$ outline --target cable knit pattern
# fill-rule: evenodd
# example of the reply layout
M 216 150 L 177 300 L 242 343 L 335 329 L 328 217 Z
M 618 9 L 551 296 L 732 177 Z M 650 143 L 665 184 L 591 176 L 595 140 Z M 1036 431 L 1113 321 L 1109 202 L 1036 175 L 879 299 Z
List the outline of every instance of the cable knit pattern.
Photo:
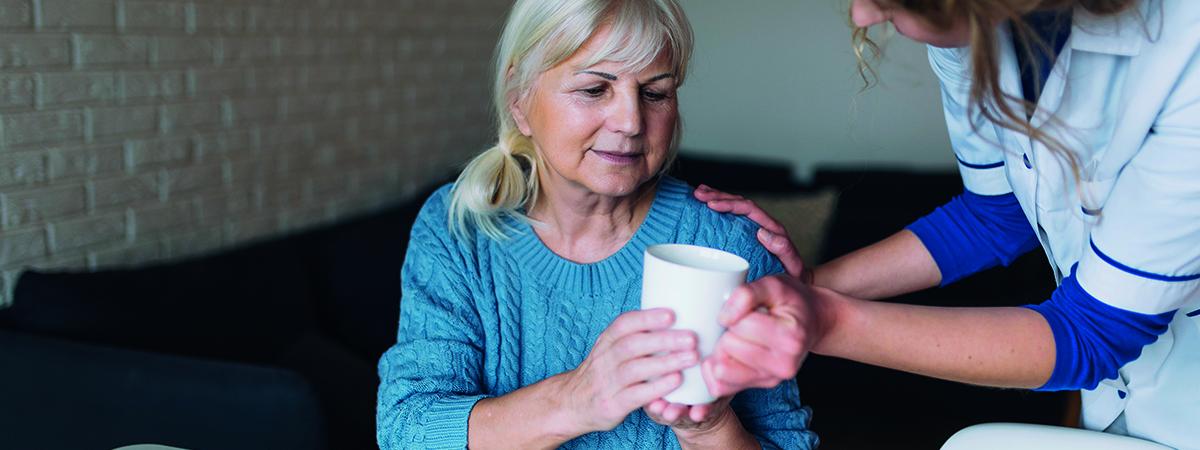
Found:
M 750 261 L 750 280 L 782 271 L 782 265 L 755 240 L 756 225 L 741 217 L 715 213 L 691 197 L 691 188 L 681 181 L 668 177 L 661 179 L 650 213 L 629 242 L 612 256 L 593 264 L 578 264 L 562 258 L 546 248 L 527 223 L 512 220 L 512 238 L 499 242 L 480 235 L 464 243 L 450 235 L 447 219 L 450 186 L 443 187 L 426 202 L 415 223 L 402 272 L 403 293 L 398 341 L 380 360 L 377 423 L 378 441 L 382 449 L 466 448 L 469 412 L 480 398 L 502 395 L 579 366 L 602 331 L 621 313 L 640 308 L 642 257 L 646 246 L 659 243 L 685 243 L 725 249 Z M 817 436 L 807 429 L 811 411 L 801 405 L 794 380 L 772 389 L 747 391 L 735 396 L 732 406 L 744 425 L 767 448 L 807 449 L 817 447 Z M 565 443 L 563 449 L 676 448 L 680 446 L 670 428 L 658 425 L 638 409 L 611 431 L 591 433 Z

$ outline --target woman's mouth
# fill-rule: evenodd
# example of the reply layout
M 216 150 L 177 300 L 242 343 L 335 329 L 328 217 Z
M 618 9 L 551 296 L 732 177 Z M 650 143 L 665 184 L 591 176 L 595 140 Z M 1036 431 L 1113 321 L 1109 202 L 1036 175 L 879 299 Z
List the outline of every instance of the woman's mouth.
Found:
M 636 162 L 643 157 L 644 153 L 640 152 L 617 152 L 605 151 L 594 149 L 590 150 L 601 159 L 613 164 L 626 165 Z

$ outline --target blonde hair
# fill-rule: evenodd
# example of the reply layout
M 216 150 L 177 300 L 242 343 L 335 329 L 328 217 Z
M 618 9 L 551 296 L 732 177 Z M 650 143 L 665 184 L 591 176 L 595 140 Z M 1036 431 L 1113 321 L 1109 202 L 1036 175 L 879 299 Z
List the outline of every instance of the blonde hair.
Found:
M 1133 7 L 1139 0 L 984 0 L 972 1 L 950 0 L 874 0 L 881 5 L 902 8 L 918 16 L 936 29 L 947 30 L 957 20 L 965 19 L 969 27 L 969 36 L 971 81 L 968 104 L 969 111 L 980 114 L 984 119 L 1003 128 L 1023 134 L 1042 144 L 1056 157 L 1068 163 L 1077 185 L 1081 178 L 1079 157 L 1064 141 L 1032 125 L 1030 118 L 1037 105 L 1032 102 L 1003 92 L 1000 86 L 999 59 L 999 37 L 995 32 L 996 24 L 1007 21 L 1022 45 L 1014 50 L 1025 54 L 1036 74 L 1041 70 L 1033 52 L 1039 49 L 1049 54 L 1049 44 L 1039 37 L 1026 22 L 1023 16 L 1035 10 L 1050 10 L 1069 11 L 1076 6 L 1098 16 L 1115 15 Z M 867 28 L 855 27 L 852 34 L 853 50 L 858 60 L 858 71 L 864 82 L 863 89 L 869 88 L 877 79 L 877 75 L 870 63 L 881 55 L 881 49 L 871 39 Z M 1055 116 L 1048 116 L 1046 123 L 1056 126 L 1063 126 Z M 1039 81 L 1032 90 L 1040 94 L 1042 87 Z M 1021 110 L 1012 107 L 1013 103 L 1024 106 Z M 972 129 L 978 125 L 972 120 Z
M 509 231 L 505 218 L 527 219 L 521 211 L 532 208 L 539 190 L 538 173 L 544 169 L 531 140 L 520 132 L 509 110 L 509 105 L 529 92 L 538 76 L 568 59 L 580 49 L 589 38 L 604 26 L 612 27 L 607 40 L 584 66 L 590 66 L 605 60 L 622 63 L 624 70 L 639 71 L 653 63 L 663 51 L 667 50 L 676 83 L 683 84 L 693 45 L 693 35 L 690 25 L 676 0 L 517 0 L 510 13 L 496 50 L 493 99 L 498 128 L 498 142 L 468 163 L 454 184 L 449 212 L 449 223 L 454 234 L 463 239 L 475 229 L 496 240 L 504 239 Z M 678 125 L 671 144 L 672 154 L 680 134 Z

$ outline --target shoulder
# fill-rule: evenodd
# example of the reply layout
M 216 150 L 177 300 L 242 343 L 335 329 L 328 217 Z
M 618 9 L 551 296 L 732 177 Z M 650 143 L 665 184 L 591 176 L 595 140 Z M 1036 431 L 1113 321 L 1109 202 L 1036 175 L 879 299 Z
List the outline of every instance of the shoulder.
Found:
M 439 187 L 426 199 L 413 224 L 410 235 L 409 249 L 420 248 L 427 252 L 446 253 L 459 246 L 454 243 L 456 239 L 452 232 L 449 215 L 449 211 L 453 193 L 453 182 Z
M 454 183 L 447 183 L 434 191 L 425 201 L 418 215 L 419 218 L 430 218 L 440 214 L 445 216 L 448 212 L 453 193 Z
M 728 238 L 735 241 L 740 237 L 748 236 L 752 239 L 758 228 L 754 222 L 742 216 L 717 212 L 711 209 L 704 203 L 695 198 L 693 194 L 694 188 L 685 182 L 674 178 L 666 177 L 663 181 L 661 189 L 666 189 L 682 192 L 678 197 L 681 210 L 682 222 L 686 223 L 691 222 L 695 223 L 696 227 L 681 227 L 680 233 L 691 231 L 695 233 L 697 238 L 716 239 Z
M 747 260 L 751 265 L 751 278 L 783 271 L 781 263 L 763 247 L 756 237 L 760 226 L 744 216 L 718 212 L 711 209 L 692 195 L 693 189 L 682 181 L 671 179 L 675 183 L 686 187 L 687 196 L 680 203 L 682 207 L 680 225 L 677 236 L 679 242 L 705 246 L 722 250 L 735 254 Z

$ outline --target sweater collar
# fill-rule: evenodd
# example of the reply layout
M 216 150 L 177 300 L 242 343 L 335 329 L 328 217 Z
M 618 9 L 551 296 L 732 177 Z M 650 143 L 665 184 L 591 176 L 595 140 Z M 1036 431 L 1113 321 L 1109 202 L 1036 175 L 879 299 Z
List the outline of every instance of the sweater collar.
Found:
M 685 182 L 664 175 L 657 183 L 655 196 L 649 212 L 632 237 L 618 251 L 604 259 L 593 263 L 581 264 L 563 258 L 552 251 L 542 242 L 528 222 L 522 221 L 514 225 L 515 231 L 506 246 L 518 262 L 522 275 L 552 289 L 580 293 L 590 296 L 609 293 L 641 274 L 645 249 L 651 245 L 670 242 L 674 238 L 684 205 L 691 190 Z

